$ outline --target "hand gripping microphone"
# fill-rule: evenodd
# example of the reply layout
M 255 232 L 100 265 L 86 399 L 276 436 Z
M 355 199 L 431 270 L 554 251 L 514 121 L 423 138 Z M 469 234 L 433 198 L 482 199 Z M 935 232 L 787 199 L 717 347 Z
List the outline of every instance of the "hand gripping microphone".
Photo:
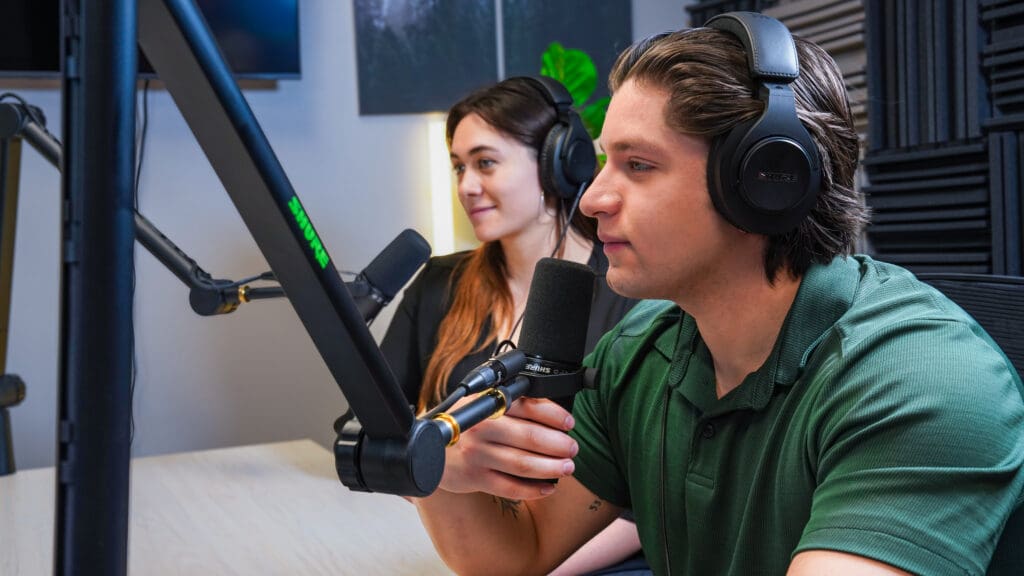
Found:
M 569 382 L 578 390 L 583 384 L 582 358 L 584 354 L 595 274 L 587 266 L 550 258 L 541 260 L 536 267 L 526 307 L 520 348 L 515 355 L 503 355 L 484 364 L 464 382 L 475 389 L 483 388 L 487 391 L 459 409 L 415 420 L 404 438 L 373 437 L 366 434 L 357 418 L 348 419 L 341 426 L 334 447 L 336 469 L 343 484 L 353 490 L 425 497 L 436 489 L 443 473 L 446 447 L 458 441 L 460 432 L 490 417 L 500 417 L 513 401 L 537 388 L 543 391 L 554 381 Z M 569 385 L 564 383 L 560 387 L 568 390 Z
M 441 426 L 443 436 L 449 445 L 457 442 L 460 432 L 488 418 L 501 416 L 513 401 L 524 395 L 536 397 L 557 397 L 575 393 L 584 386 L 582 363 L 585 350 L 595 275 L 589 267 L 578 263 L 546 257 L 538 262 L 530 288 L 518 351 L 523 353 L 524 367 L 510 380 L 499 384 L 471 402 L 450 413 L 443 412 L 433 417 Z

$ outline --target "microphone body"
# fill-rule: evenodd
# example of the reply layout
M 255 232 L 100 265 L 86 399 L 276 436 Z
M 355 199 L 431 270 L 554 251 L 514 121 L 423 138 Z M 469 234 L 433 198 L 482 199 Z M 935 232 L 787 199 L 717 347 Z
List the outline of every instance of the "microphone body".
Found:
M 430 245 L 422 236 L 412 229 L 405 229 L 372 260 L 353 282 L 346 283 L 365 322 L 370 323 L 429 258 L 431 253 Z
M 589 267 L 578 263 L 550 258 L 545 258 L 538 262 L 530 288 L 518 350 L 524 354 L 524 365 L 510 383 L 497 386 L 468 404 L 450 413 L 441 413 L 433 418 L 442 429 L 442 435 L 449 444 L 454 444 L 462 431 L 488 418 L 501 416 L 512 402 L 524 395 L 535 397 L 557 397 L 570 395 L 580 390 L 585 382 L 582 361 L 585 350 L 595 275 Z M 473 371 L 485 371 L 495 358 Z
M 17 405 L 25 398 L 26 388 L 20 377 L 14 374 L 0 374 L 0 409 Z
M 344 283 L 366 323 L 370 323 L 415 273 L 430 257 L 431 248 L 424 238 L 413 229 L 406 229 L 382 250 L 352 281 Z M 243 287 L 238 293 L 238 298 L 244 301 L 282 297 L 286 295 L 281 287 Z
M 521 373 L 535 382 L 528 394 L 533 397 L 556 398 L 576 394 L 583 386 L 581 367 L 585 352 L 587 331 L 593 297 L 594 272 L 586 265 L 547 257 L 538 263 L 525 314 L 519 346 L 527 355 L 527 361 Z

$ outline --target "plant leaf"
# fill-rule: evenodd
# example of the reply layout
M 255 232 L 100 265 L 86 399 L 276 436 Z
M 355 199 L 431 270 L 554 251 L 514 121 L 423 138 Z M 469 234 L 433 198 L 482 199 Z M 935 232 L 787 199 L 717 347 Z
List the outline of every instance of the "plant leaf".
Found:
M 546 76 L 562 81 L 564 75 L 561 63 L 564 59 L 565 48 L 558 42 L 551 42 L 542 55 L 542 60 L 541 75 Z
M 584 51 L 573 49 L 565 49 L 559 42 L 552 42 L 542 55 L 542 63 L 541 74 L 559 80 L 567 89 L 572 97 L 575 108 L 580 108 L 595 91 L 597 83 L 597 70 L 591 58 Z
M 610 101 L 610 97 L 604 97 L 592 103 L 582 110 L 580 116 L 591 138 L 595 140 L 600 136 L 605 118 L 608 105 Z

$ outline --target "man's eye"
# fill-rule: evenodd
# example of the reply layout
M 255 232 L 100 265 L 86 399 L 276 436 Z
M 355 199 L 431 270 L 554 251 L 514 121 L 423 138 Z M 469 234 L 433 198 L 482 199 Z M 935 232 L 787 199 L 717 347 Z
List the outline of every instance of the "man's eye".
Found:
M 628 163 L 629 169 L 636 172 L 643 172 L 651 170 L 651 165 L 638 161 L 634 160 L 630 160 Z

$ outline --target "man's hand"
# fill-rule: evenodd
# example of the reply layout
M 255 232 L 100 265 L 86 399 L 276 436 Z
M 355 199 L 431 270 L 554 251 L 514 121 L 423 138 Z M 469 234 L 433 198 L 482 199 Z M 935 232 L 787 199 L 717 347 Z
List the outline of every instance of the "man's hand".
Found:
M 482 422 L 463 432 L 457 444 L 447 449 L 445 470 L 439 489 L 429 496 L 414 500 L 423 523 L 442 558 L 457 573 L 496 574 L 548 573 L 619 514 L 619 508 L 605 503 L 571 476 L 574 470 L 572 458 L 578 450 L 578 444 L 566 433 L 575 423 L 568 412 L 549 400 L 522 398 L 514 403 L 503 417 Z M 561 479 L 557 485 L 551 481 Z
M 453 493 L 483 492 L 511 500 L 524 500 L 540 498 L 554 493 L 556 486 L 552 480 L 571 475 L 575 469 L 571 459 L 578 450 L 578 444 L 565 433 L 573 427 L 574 421 L 570 413 L 550 400 L 529 398 L 521 398 L 515 402 L 503 417 L 482 422 L 463 432 L 458 443 L 447 449 L 445 470 L 439 488 Z

